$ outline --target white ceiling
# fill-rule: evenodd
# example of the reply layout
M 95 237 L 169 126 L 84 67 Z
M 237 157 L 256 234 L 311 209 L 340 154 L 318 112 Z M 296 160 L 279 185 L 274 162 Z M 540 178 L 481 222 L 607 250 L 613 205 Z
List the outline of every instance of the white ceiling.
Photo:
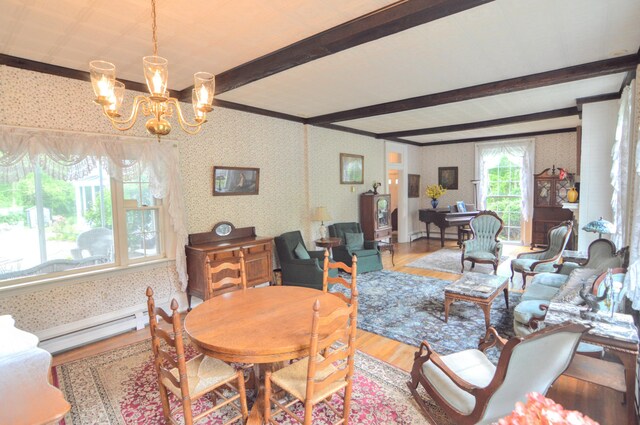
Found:
M 487 83 L 637 53 L 640 42 L 640 0 L 497 0 L 492 2 L 382 38 L 291 68 L 218 95 L 218 99 L 305 118 Z M 345 22 L 392 4 L 395 0 L 212 0 L 158 0 L 159 54 L 169 59 L 169 87 L 179 91 L 192 85 L 192 73 L 203 70 L 218 74 Z M 141 57 L 152 53 L 150 2 L 129 0 L 110 2 L 94 0 L 0 0 L 0 53 L 86 72 L 90 60 L 103 59 L 116 63 L 119 79 L 143 82 Z M 576 106 L 576 99 L 618 91 L 625 77 L 624 73 L 500 95 L 335 123 L 342 126 L 375 133 L 390 132 L 482 121 Z M 579 125 L 579 118 L 575 116 L 471 131 L 404 138 L 423 143 L 436 141 L 558 129 Z

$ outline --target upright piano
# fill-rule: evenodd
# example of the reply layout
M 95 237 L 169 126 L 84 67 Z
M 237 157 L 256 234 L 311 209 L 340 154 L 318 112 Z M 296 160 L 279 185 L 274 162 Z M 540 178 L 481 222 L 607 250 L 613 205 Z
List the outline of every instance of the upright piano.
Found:
M 469 224 L 470 220 L 478 214 L 478 211 L 452 212 L 450 208 L 446 207 L 447 208 L 427 209 L 419 209 L 419 220 L 426 224 L 427 239 L 430 237 L 430 233 L 429 224 L 433 223 L 440 228 L 440 234 L 441 246 L 444 247 L 444 236 L 446 228 L 454 226 L 459 228 Z M 458 232 L 458 238 L 460 243 L 460 232 Z

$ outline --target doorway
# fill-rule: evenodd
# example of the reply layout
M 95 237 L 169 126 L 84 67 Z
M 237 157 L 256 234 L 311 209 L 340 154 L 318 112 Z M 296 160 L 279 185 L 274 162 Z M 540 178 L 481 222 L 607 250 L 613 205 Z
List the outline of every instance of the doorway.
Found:
M 400 175 L 399 170 L 395 169 L 389 169 L 387 178 L 388 188 L 388 192 L 390 195 L 391 202 L 390 203 L 391 216 L 392 232 L 392 238 L 391 242 L 397 242 L 398 230 L 398 197 L 399 191 L 398 189 L 400 181 Z

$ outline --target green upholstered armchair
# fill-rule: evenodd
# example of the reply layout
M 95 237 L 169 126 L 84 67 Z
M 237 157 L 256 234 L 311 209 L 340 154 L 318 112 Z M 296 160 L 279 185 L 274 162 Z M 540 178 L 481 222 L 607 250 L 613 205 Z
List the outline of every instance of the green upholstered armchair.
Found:
M 555 266 L 559 261 L 570 236 L 572 229 L 572 221 L 565 221 L 549 229 L 547 237 L 548 244 L 547 250 L 519 254 L 511 263 L 511 280 L 513 280 L 514 272 L 522 273 L 523 281 L 522 289 L 526 288 L 526 277 L 543 272 L 551 272 L 555 271 Z
M 323 289 L 323 270 L 324 250 L 310 251 L 307 250 L 300 231 L 293 231 L 282 234 L 274 239 L 279 260 L 282 272 L 282 281 L 283 285 L 296 286 L 301 286 L 321 290 Z M 332 276 L 338 275 L 336 271 L 332 270 Z
M 350 267 L 352 266 L 352 256 L 356 254 L 358 261 L 357 273 L 381 270 L 383 269 L 381 257 L 377 241 L 364 241 L 362 236 L 363 234 L 360 224 L 355 222 L 338 223 L 328 226 L 329 234 L 332 237 L 336 237 L 342 239 L 342 244 L 332 249 L 334 261 L 343 262 Z
M 485 263 L 492 264 L 494 269 L 494 274 L 496 274 L 502 251 L 502 243 L 498 241 L 498 237 L 504 227 L 503 222 L 499 216 L 493 211 L 482 211 L 470 221 L 470 225 L 473 235 L 472 239 L 464 241 L 462 248 L 462 256 L 461 258 L 462 268 L 461 272 L 464 272 L 464 260 L 472 262 L 472 270 L 476 263 Z

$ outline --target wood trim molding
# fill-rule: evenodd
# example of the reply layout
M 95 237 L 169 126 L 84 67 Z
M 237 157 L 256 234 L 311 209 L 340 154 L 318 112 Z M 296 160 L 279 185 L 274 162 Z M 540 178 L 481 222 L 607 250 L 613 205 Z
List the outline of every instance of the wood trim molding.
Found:
M 223 93 L 288 69 L 386 36 L 491 2 L 494 0 L 403 0 L 319 33 L 241 65 L 216 75 L 216 94 Z
M 437 93 L 373 105 L 313 117 L 308 119 L 309 124 L 314 124 L 343 121 L 399 112 L 457 102 L 484 97 L 537 88 L 591 78 L 625 72 L 636 68 L 638 61 L 638 55 L 634 54 L 626 56 L 609 59 L 518 77 Z
M 609 93 L 598 95 L 580 98 L 576 99 L 577 109 L 581 112 L 584 104 L 612 100 L 619 99 L 621 94 L 617 92 L 613 93 Z
M 264 109 L 222 100 L 214 98 L 213 105 L 214 107 L 218 107 L 236 110 L 270 117 L 275 118 L 301 123 L 305 123 L 306 119 L 292 115 Z M 191 94 L 189 97 L 188 104 L 191 100 Z
M 576 128 L 565 128 L 561 129 L 549 130 L 535 132 L 519 133 L 504 135 L 489 136 L 483 137 L 463 139 L 435 142 L 420 143 L 420 146 L 433 146 L 464 143 L 479 142 L 486 142 L 509 139 L 526 137 L 530 137 L 553 134 L 558 134 L 576 132 Z
M 0 65 L 5 65 L 26 70 L 38 72 L 67 78 L 90 82 L 90 73 L 87 71 L 83 71 L 26 59 L 12 56 L 0 53 Z M 149 93 L 146 84 L 136 82 L 127 80 L 117 79 L 125 84 L 126 89 L 145 93 Z M 179 97 L 182 92 L 174 90 L 169 90 L 172 97 Z
M 570 107 L 561 109 L 508 117 L 490 120 L 460 124 L 403 131 L 384 133 L 378 134 L 376 138 L 385 138 L 408 137 L 420 135 L 424 135 L 462 131 L 485 128 L 493 127 L 510 124 L 537 121 L 556 118 L 578 115 L 579 111 L 577 107 Z

